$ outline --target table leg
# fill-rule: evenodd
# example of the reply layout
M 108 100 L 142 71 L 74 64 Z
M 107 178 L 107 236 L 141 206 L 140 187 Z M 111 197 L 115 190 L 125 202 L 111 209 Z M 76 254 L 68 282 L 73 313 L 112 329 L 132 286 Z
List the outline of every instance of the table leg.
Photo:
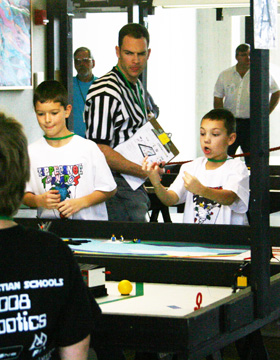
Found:
M 221 360 L 223 359 L 220 351 L 218 351 L 206 357 L 206 360 Z
M 240 360 L 269 360 L 270 358 L 268 353 L 265 347 L 262 336 L 260 330 L 258 330 L 254 332 L 237 341 L 236 342 L 236 347 L 239 357 L 240 355 Z

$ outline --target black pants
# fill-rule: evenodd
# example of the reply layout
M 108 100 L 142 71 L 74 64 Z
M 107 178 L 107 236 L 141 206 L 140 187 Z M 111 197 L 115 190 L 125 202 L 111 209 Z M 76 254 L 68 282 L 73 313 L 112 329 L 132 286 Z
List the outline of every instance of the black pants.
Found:
M 240 146 L 243 153 L 247 153 L 250 152 L 250 119 L 242 119 L 236 118 L 236 130 L 237 136 L 236 140 L 233 144 L 229 146 L 228 150 L 228 154 L 231 156 L 235 154 L 238 147 Z M 250 156 L 246 156 L 245 159 L 246 165 L 249 166 L 250 164 Z

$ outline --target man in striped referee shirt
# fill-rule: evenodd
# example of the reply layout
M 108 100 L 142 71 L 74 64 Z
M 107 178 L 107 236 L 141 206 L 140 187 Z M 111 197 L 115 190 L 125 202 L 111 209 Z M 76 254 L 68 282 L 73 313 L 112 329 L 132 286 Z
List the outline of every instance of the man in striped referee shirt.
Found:
M 143 185 L 134 191 L 120 174 L 127 174 L 144 179 L 146 175 L 139 165 L 130 161 L 114 150 L 116 146 L 124 142 L 134 135 L 139 128 L 147 122 L 147 114 L 144 89 L 142 84 L 138 78 L 145 68 L 150 54 L 149 43 L 149 34 L 146 28 L 139 24 L 131 23 L 124 26 L 119 32 L 118 46 L 116 46 L 116 54 L 118 58 L 118 63 L 111 71 L 94 82 L 91 86 L 88 93 L 85 106 L 86 137 L 96 142 L 104 154 L 113 174 L 118 187 L 117 194 L 107 202 L 109 221 L 128 221 L 145 222 L 150 203 Z

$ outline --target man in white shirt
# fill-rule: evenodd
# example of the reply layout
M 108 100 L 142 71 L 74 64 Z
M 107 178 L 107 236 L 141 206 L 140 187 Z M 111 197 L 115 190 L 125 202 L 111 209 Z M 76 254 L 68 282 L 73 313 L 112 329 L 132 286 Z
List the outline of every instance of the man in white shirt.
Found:
M 236 49 L 236 56 L 237 64 L 234 66 L 227 69 L 220 74 L 214 88 L 214 108 L 224 108 L 230 110 L 234 115 L 236 119 L 237 131 L 237 138 L 234 144 L 230 146 L 229 145 L 228 154 L 233 156 L 240 145 L 244 154 L 250 152 L 250 46 L 247 44 L 241 44 Z M 280 91 L 278 85 L 270 74 L 269 89 L 270 95 L 269 112 L 270 113 L 274 110 L 278 103 L 280 98 Z M 245 156 L 246 165 L 250 166 L 250 160 L 249 156 Z

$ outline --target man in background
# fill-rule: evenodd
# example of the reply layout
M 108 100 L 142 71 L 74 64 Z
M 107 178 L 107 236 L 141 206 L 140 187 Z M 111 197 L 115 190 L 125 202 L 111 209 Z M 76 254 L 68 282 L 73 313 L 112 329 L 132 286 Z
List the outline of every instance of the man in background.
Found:
M 94 76 L 92 71 L 95 66 L 95 61 L 89 49 L 85 47 L 79 47 L 74 53 L 74 63 L 77 74 L 73 79 L 73 100 L 74 122 L 74 130 L 75 134 L 85 137 L 86 126 L 83 119 L 83 115 L 85 103 L 86 98 L 88 90 L 91 84 L 98 78 Z
M 220 74 L 214 88 L 214 108 L 224 108 L 231 111 L 234 115 L 236 119 L 237 131 L 237 139 L 228 149 L 228 155 L 234 155 L 238 147 L 241 146 L 242 152 L 246 153 L 250 152 L 250 45 L 246 44 L 241 44 L 236 49 L 236 56 L 237 64 L 227 69 Z M 280 94 L 279 88 L 274 79 L 270 75 L 269 87 L 269 91 L 271 95 L 269 106 L 269 114 L 273 111 L 279 102 Z M 248 167 L 250 164 L 250 157 L 246 156 L 245 160 Z

